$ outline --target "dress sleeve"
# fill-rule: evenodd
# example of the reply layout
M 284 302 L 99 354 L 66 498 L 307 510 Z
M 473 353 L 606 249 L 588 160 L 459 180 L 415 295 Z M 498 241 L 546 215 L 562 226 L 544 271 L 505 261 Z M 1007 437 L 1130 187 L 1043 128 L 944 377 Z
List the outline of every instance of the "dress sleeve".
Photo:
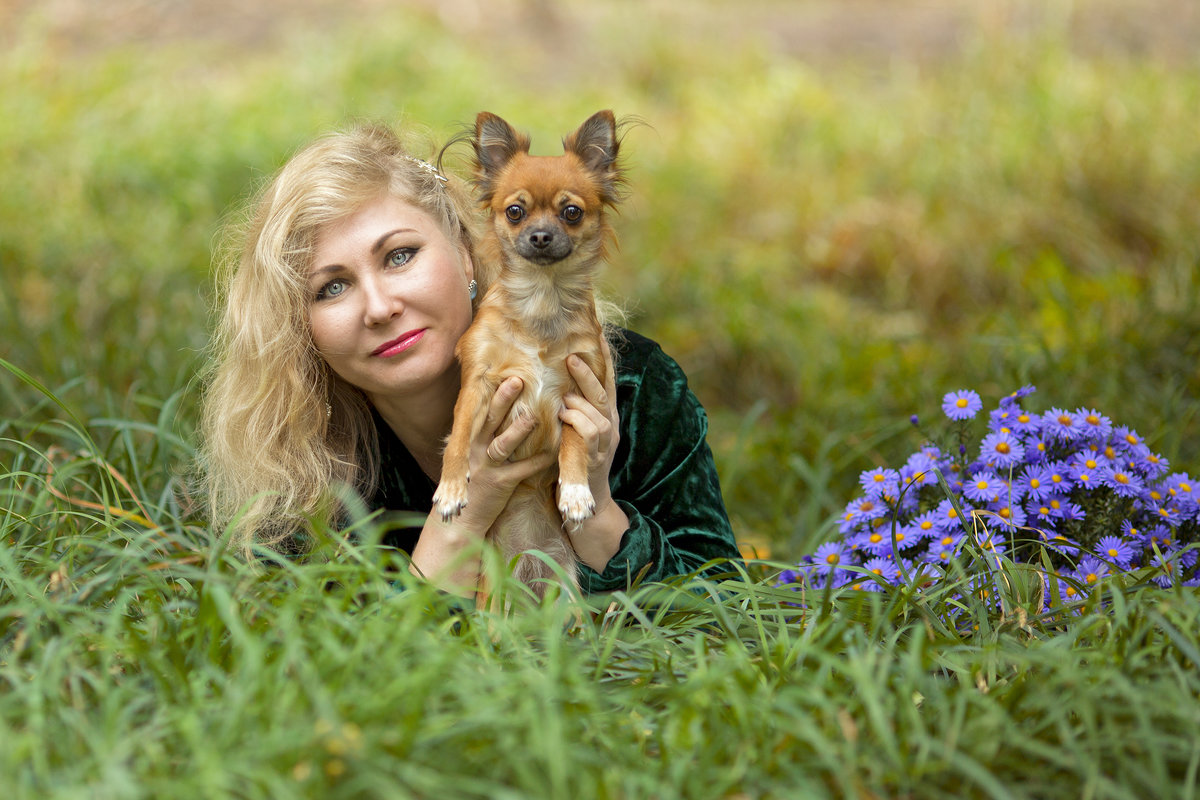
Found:
M 621 437 L 610 478 L 614 498 L 631 521 L 616 554 L 601 573 L 581 564 L 581 588 L 588 593 L 626 588 L 640 573 L 643 581 L 654 581 L 689 573 L 713 558 L 740 559 L 721 493 L 711 450 L 707 443 L 708 419 L 702 405 L 688 387 L 683 370 L 654 343 L 630 333 L 637 340 L 620 349 L 617 382 Z

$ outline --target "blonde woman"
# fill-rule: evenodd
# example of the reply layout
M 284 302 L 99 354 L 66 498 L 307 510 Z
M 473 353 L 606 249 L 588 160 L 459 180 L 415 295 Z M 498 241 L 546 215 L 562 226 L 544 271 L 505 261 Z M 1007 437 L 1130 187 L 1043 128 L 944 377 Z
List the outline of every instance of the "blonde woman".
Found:
M 409 154 L 390 127 L 365 125 L 317 139 L 286 164 L 253 200 L 250 218 L 234 238 L 240 249 L 221 270 L 220 312 L 201 423 L 201 467 L 214 530 L 232 529 L 233 540 L 248 557 L 260 546 L 292 551 L 303 549 L 311 526 L 339 524 L 338 487 L 351 486 L 372 509 L 417 510 L 428 515 L 421 529 L 397 532 L 387 542 L 410 553 L 414 570 L 449 590 L 470 595 L 478 583 L 478 544 L 519 482 L 553 462 L 548 454 L 514 462 L 507 458 L 530 432 L 530 420 L 486 424 L 472 447 L 468 504 L 460 516 L 446 523 L 431 507 L 460 381 L 453 347 L 471 322 L 475 301 L 486 288 L 471 251 L 477 215 L 464 184 Z M 618 375 L 607 388 L 576 358 L 567 363 L 582 393 L 568 398 L 560 419 L 578 430 L 590 447 L 589 477 L 598 510 L 570 537 L 581 563 L 581 585 L 586 592 L 621 588 L 641 572 L 648 581 L 691 571 L 712 558 L 738 558 L 706 437 L 707 419 L 680 369 L 654 342 L 623 330 L 612 340 Z M 501 385 L 491 402 L 489 420 L 503 420 L 522 386 L 515 376 Z

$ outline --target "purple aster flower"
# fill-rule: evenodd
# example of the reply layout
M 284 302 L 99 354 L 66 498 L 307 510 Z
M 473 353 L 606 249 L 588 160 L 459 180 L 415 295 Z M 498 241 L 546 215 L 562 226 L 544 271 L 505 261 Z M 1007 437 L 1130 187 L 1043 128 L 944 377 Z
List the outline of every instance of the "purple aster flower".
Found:
M 932 563 L 947 563 L 956 556 L 958 547 L 963 538 L 962 534 L 944 533 L 931 540 L 929 547 L 922 559 Z
M 935 508 L 935 525 L 939 532 L 953 531 L 954 532 L 961 531 L 963 522 L 953 505 L 949 499 L 945 499 Z M 969 514 L 969 507 L 964 507 L 964 512 Z
M 919 451 L 910 456 L 899 472 L 904 485 L 931 486 L 937 483 L 936 469 L 937 465 L 933 457 L 924 451 Z
M 1122 537 L 1128 540 L 1140 542 L 1143 532 L 1141 528 L 1137 527 L 1133 521 L 1126 519 L 1121 522 Z
M 1049 484 L 1053 492 L 1060 493 L 1065 493 L 1070 491 L 1074 487 L 1074 483 L 1071 478 L 1069 468 L 1062 462 L 1054 462 L 1048 465 L 1047 464 Z
M 1092 409 L 1080 408 L 1075 413 L 1076 418 L 1082 426 L 1085 437 L 1096 441 L 1105 441 L 1113 431 L 1112 421 L 1107 417 Z
M 1074 576 L 1082 583 L 1089 587 L 1093 586 L 1100 581 L 1101 578 L 1108 574 L 1109 569 L 1108 564 L 1092 556 L 1086 556 L 1081 561 L 1078 567 L 1075 571 Z
M 1174 585 L 1180 572 L 1181 565 L 1178 558 L 1178 551 L 1161 552 L 1154 553 L 1150 561 L 1150 566 L 1157 568 L 1161 571 L 1150 579 L 1161 588 L 1168 588 Z
M 864 567 L 867 571 L 876 576 L 885 584 L 894 586 L 898 581 L 900 573 L 897 565 L 893 560 L 884 558 L 873 558 L 865 563 Z M 883 587 L 879 581 L 868 579 L 863 588 L 869 591 L 882 591 Z
M 1002 500 L 988 505 L 988 510 L 993 512 L 1000 523 L 1005 527 L 1022 527 L 1026 524 L 1027 516 L 1024 508 L 1019 505 L 1011 504 L 1006 501 Z
M 1059 595 L 1065 603 L 1070 603 L 1080 599 L 1083 595 L 1073 582 L 1069 582 L 1065 580 L 1058 580 Z
M 919 515 L 912 520 L 910 527 L 913 533 L 912 537 L 917 541 L 929 538 L 938 534 L 937 521 L 937 513 L 934 511 L 928 511 Z
M 849 560 L 849 554 L 844 543 L 835 541 L 822 544 L 815 551 L 813 556 L 815 568 L 823 574 L 827 575 L 843 567 Z
M 881 517 L 887 513 L 887 506 L 877 497 L 865 496 L 856 499 L 846 506 L 843 521 L 853 528 Z
M 988 424 L 987 427 L 989 431 L 1012 431 L 1010 425 L 1018 410 L 1014 407 L 1006 407 L 1002 402 L 1000 407 L 989 412 Z
M 975 474 L 964 482 L 964 493 L 967 498 L 978 503 L 989 503 L 995 501 L 1007 488 L 1003 481 L 992 472 L 985 470 Z
M 1054 408 L 1042 414 L 1041 430 L 1044 435 L 1051 439 L 1062 442 L 1069 442 L 1076 441 L 1083 431 L 1080 423 L 1072 413 L 1058 408 Z
M 1144 448 L 1146 447 L 1143 441 L 1136 431 L 1125 426 L 1119 426 L 1112 429 L 1111 439 L 1115 446 L 1127 452 L 1139 448 Z
M 1026 506 L 1028 524 L 1043 530 L 1052 530 L 1057 521 L 1054 511 L 1050 504 L 1050 497 L 1040 501 L 1031 501 Z
M 1118 566 L 1123 569 L 1127 568 L 1134 558 L 1134 552 L 1131 544 L 1120 537 L 1110 535 L 1103 537 L 1097 541 L 1094 550 L 1097 555 L 1103 559 Z
M 1079 521 L 1085 519 L 1086 514 L 1083 508 L 1077 503 L 1070 501 L 1062 501 L 1057 510 L 1057 515 L 1060 520 L 1065 521 Z
M 987 555 L 991 556 L 995 556 L 1004 552 L 1005 548 L 1003 540 L 991 531 L 987 531 L 976 535 L 975 540 L 976 545 Z
M 1041 434 L 1037 434 L 1029 437 L 1024 444 L 1024 448 L 1025 452 L 1024 456 L 1027 463 L 1041 463 L 1047 461 L 1050 446 L 1050 442 Z
M 1079 545 L 1068 537 L 1060 533 L 1053 533 L 1041 532 L 1041 538 L 1045 545 L 1051 549 L 1070 557 L 1072 557 L 1079 553 L 1080 549 Z
M 892 533 L 889 526 L 881 526 L 861 534 L 856 543 L 860 549 L 871 556 L 878 556 L 889 555 L 893 553 L 893 546 Z
M 942 409 L 946 416 L 953 420 L 964 420 L 973 418 L 982 408 L 982 401 L 978 394 L 972 390 L 960 390 L 946 394 L 943 399 Z
M 1015 493 L 1019 496 L 1029 500 L 1040 501 L 1045 499 L 1051 492 L 1053 488 L 1050 482 L 1050 471 L 1045 466 L 1037 465 L 1028 465 L 1022 472 L 1014 486 Z
M 1174 473 L 1166 480 L 1165 485 L 1169 495 L 1181 505 L 1185 506 L 1196 502 L 1198 488 L 1194 480 L 1186 473 Z
M 1157 478 L 1166 474 L 1170 468 L 1168 460 L 1157 454 L 1152 452 L 1146 447 L 1143 451 L 1131 458 L 1132 468 L 1147 478 Z
M 986 436 L 981 443 L 980 459 L 994 469 L 1005 470 L 1016 466 L 1023 460 L 1024 449 L 1013 434 L 1002 431 L 997 431 Z
M 881 468 L 864 471 L 860 476 L 859 482 L 866 493 L 878 495 L 890 487 L 894 492 L 900 481 L 900 475 L 896 470 Z
M 1089 490 L 1097 486 L 1101 485 L 1101 477 L 1099 469 L 1091 470 L 1084 468 L 1077 468 L 1072 475 L 1076 486 L 1081 489 Z
M 1027 438 L 1039 435 L 1041 422 L 1039 417 L 1019 408 L 1017 408 L 1009 421 L 1009 429 L 1019 437 Z
M 1117 496 L 1136 498 L 1141 496 L 1144 490 L 1144 485 L 1139 477 L 1133 472 L 1118 465 L 1102 468 L 1100 475 L 1100 484 L 1111 488 Z

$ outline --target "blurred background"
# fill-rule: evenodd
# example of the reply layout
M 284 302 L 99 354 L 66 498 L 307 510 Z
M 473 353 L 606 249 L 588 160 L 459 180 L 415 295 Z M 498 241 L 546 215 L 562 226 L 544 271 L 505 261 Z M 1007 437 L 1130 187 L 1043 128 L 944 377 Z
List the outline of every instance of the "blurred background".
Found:
M 53 421 L 68 413 L 113 437 L 143 437 L 140 484 L 168 485 L 188 457 L 211 318 L 212 259 L 224 218 L 301 144 L 356 117 L 383 119 L 418 133 L 431 153 L 486 109 L 532 133 L 535 152 L 556 153 L 562 136 L 600 107 L 645 120 L 625 138 L 631 194 L 616 223 L 621 245 L 604 274 L 605 293 L 629 310 L 630 326 L 658 340 L 683 364 L 712 419 L 711 439 L 738 535 L 774 558 L 791 559 L 818 542 L 855 490 L 859 471 L 901 460 L 921 442 L 908 417 L 936 418 L 943 393 L 973 387 L 990 403 L 1026 383 L 1038 385 L 1032 406 L 1094 407 L 1139 431 L 1180 470 L 1200 464 L 1200 5 L 1191 0 L 846 0 L 393 1 L 373 0 L 0 0 L 0 356 L 29 377 L 0 369 L 0 438 L 44 450 L 62 433 Z M 56 394 L 64 410 L 32 386 L 34 380 Z

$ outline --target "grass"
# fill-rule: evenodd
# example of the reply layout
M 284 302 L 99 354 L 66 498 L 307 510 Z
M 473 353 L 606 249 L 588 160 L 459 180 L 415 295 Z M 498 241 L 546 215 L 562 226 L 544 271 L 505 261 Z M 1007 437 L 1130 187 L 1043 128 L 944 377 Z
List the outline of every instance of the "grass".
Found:
M 1200 601 L 1193 592 L 1156 590 L 1130 575 L 1067 615 L 1043 614 L 1026 601 L 1036 577 L 1016 566 L 990 578 L 1009 603 L 1001 610 L 961 596 L 966 584 L 802 597 L 773 586 L 772 574 L 828 535 L 861 470 L 912 451 L 908 414 L 934 408 L 944 392 L 968 386 L 993 397 L 1030 381 L 1047 404 L 1095 407 L 1140 431 L 1179 470 L 1198 463 L 1200 145 L 1193 133 L 1200 64 L 1075 46 L 1070 9 L 1032 14 L 1025 29 L 971 25 L 964 49 L 918 59 L 798 58 L 734 30 L 723 6 L 698 3 L 687 17 L 664 2 L 640 16 L 593 8 L 589 36 L 570 26 L 582 7 L 562 6 L 567 57 L 513 29 L 448 28 L 435 14 L 379 10 L 366 37 L 361 23 L 293 31 L 245 51 L 208 39 L 75 51 L 30 23 L 0 59 L 0 510 L 0 781 L 7 797 L 793 797 L 1195 797 L 1200 779 Z M 601 106 L 646 119 L 626 140 L 633 194 L 617 223 L 622 245 L 607 274 L 611 294 L 630 303 L 633 324 L 680 358 L 712 417 L 712 442 L 738 532 L 774 555 L 742 576 L 650 586 L 589 600 L 586 621 L 575 626 L 569 607 L 531 608 L 513 619 L 454 613 L 443 597 L 397 577 L 385 552 L 329 542 L 311 560 L 256 571 L 231 559 L 182 492 L 199 390 L 195 380 L 207 337 L 211 250 L 224 214 L 299 144 L 355 115 L 427 124 L 431 149 L 485 107 L 530 130 L 542 149 Z

